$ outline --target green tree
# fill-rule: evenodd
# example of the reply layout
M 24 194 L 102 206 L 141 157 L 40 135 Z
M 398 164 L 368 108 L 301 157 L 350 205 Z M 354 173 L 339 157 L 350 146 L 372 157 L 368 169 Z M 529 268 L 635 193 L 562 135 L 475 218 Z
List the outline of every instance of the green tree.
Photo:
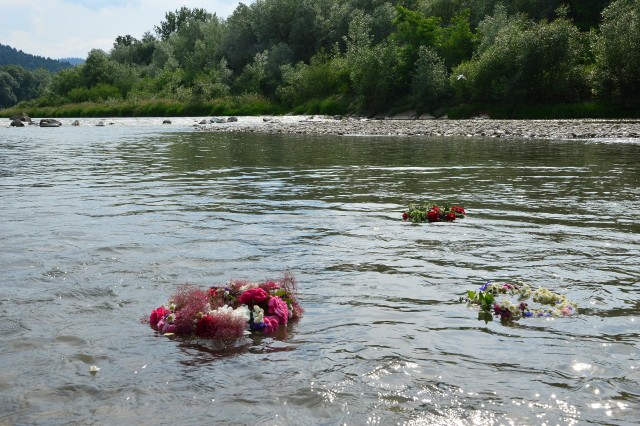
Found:
M 110 52 L 110 58 L 115 61 L 124 64 L 132 65 L 147 66 L 151 64 L 155 50 L 157 45 L 157 41 L 150 32 L 146 32 L 143 36 L 142 40 L 138 40 L 130 35 L 122 36 L 118 36 L 114 43 L 113 48 Z
M 356 98 L 356 102 L 359 107 L 369 112 L 377 112 L 389 108 L 399 96 L 404 82 L 397 76 L 401 69 L 402 53 L 399 45 L 392 40 L 388 40 L 378 44 L 372 44 L 371 25 L 371 17 L 362 13 L 355 15 L 350 27 L 346 42 L 347 47 L 345 57 L 350 70 L 350 78 L 352 91 Z
M 484 50 L 473 60 L 462 64 L 454 69 L 450 82 L 464 101 L 524 103 L 580 101 L 588 95 L 586 81 L 586 48 L 585 37 L 567 18 L 559 18 L 552 22 L 542 21 L 537 23 L 519 19 L 509 20 L 506 26 L 503 18 L 492 20 L 502 27 L 495 33 L 487 31 L 493 42 L 481 41 Z M 488 24 L 480 27 L 488 29 Z
M 7 65 L 0 67 L 0 105 L 5 106 L 11 106 L 22 101 L 34 99 L 44 93 L 51 81 L 51 74 L 43 68 L 32 71 L 21 66 L 15 65 Z
M 195 8 L 191 9 L 184 6 L 173 12 L 167 12 L 165 15 L 165 20 L 160 23 L 159 26 L 155 26 L 154 29 L 156 33 L 161 40 L 166 40 L 173 34 L 182 30 L 183 30 L 194 22 L 207 22 L 215 18 L 215 14 L 208 13 L 205 9 L 199 8 Z
M 94 49 L 89 52 L 84 65 L 80 67 L 82 76 L 83 86 L 89 88 L 100 83 L 110 83 L 112 78 L 109 55 L 103 51 L 98 49 Z
M 444 62 L 438 55 L 434 49 L 424 46 L 422 46 L 419 50 L 415 73 L 412 82 L 412 97 L 414 106 L 420 110 L 425 110 L 435 107 L 437 102 L 446 96 L 449 89 L 449 84 L 447 68 Z
M 640 93 L 640 0 L 615 0 L 603 13 L 603 21 L 593 47 L 595 54 L 595 69 L 593 74 L 594 90 L 599 98 L 615 102 L 625 106 L 637 105 Z
M 228 18 L 226 22 L 226 31 L 221 41 L 220 52 L 221 56 L 227 59 L 229 68 L 236 72 L 241 72 L 244 67 L 255 57 L 255 55 L 263 50 L 259 50 L 258 41 L 254 26 L 254 23 L 256 19 L 254 9 L 242 3 L 241 2 L 234 11 Z
M 263 88 L 268 76 L 267 67 L 269 60 L 269 50 L 262 51 L 264 52 L 256 54 L 253 61 L 245 66 L 241 74 L 235 81 L 236 92 L 243 94 L 259 94 L 263 92 Z
M 0 107 L 7 107 L 15 105 L 17 103 L 18 99 L 15 93 L 16 89 L 18 85 L 17 81 L 6 71 L 0 68 Z
M 471 29 L 469 20 L 470 14 L 469 9 L 465 9 L 454 15 L 451 19 L 450 24 L 439 29 L 436 44 L 437 51 L 442 58 L 449 69 L 465 60 L 470 60 L 474 50 L 474 46 L 476 38 Z

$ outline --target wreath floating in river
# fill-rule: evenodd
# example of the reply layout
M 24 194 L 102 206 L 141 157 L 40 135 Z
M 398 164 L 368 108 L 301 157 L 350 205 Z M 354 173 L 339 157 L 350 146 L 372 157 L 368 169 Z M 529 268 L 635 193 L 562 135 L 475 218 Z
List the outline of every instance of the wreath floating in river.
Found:
M 477 305 L 481 308 L 480 318 L 488 321 L 494 316 L 499 317 L 503 321 L 515 321 L 521 318 L 542 317 L 567 317 L 573 315 L 577 312 L 577 305 L 565 296 L 551 291 L 543 287 L 533 290 L 528 284 L 496 283 L 489 281 L 476 291 L 468 290 L 466 300 L 468 304 Z M 526 302 L 530 299 L 540 306 L 531 306 Z M 496 299 L 498 295 L 502 295 L 501 300 Z
M 300 318 L 303 312 L 297 298 L 297 286 L 295 278 L 287 273 L 282 279 L 260 283 L 238 280 L 233 280 L 223 286 L 215 286 L 204 290 L 192 284 L 184 284 L 179 287 L 168 303 L 152 311 L 149 320 L 150 326 L 164 335 L 194 335 L 198 337 L 219 340 L 231 340 L 240 338 L 247 334 L 254 333 L 272 334 L 289 323 Z
M 466 218 L 466 213 L 463 207 L 458 205 L 449 206 L 445 205 L 440 206 L 433 204 L 419 205 L 411 204 L 402 214 L 403 221 L 409 221 L 414 223 L 429 222 L 452 222 L 456 219 Z

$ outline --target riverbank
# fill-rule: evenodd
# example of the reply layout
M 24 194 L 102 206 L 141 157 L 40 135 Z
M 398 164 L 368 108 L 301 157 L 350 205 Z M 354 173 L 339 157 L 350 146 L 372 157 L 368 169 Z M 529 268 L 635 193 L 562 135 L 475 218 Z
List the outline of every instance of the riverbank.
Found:
M 375 119 L 316 116 L 286 116 L 282 117 L 239 117 L 237 122 L 197 124 L 197 127 L 205 131 L 218 132 L 241 132 L 297 134 L 372 136 L 410 136 L 516 138 L 547 139 L 621 139 L 640 138 L 640 120 L 497 120 L 485 118 L 479 118 L 463 120 L 437 119 L 428 118 L 418 119 L 395 118 Z
M 142 127 L 159 125 L 184 129 L 191 128 L 207 132 L 236 132 L 274 134 L 296 134 L 350 136 L 458 137 L 564 140 L 571 139 L 603 139 L 640 140 L 640 120 L 586 119 L 560 120 L 500 120 L 481 117 L 473 119 L 435 119 L 427 116 L 417 119 L 400 116 L 375 119 L 355 117 L 339 117 L 300 115 L 289 115 L 285 116 L 190 117 L 102 118 L 59 118 L 62 128 L 73 125 L 107 127 L 131 126 Z M 11 120 L 0 121 L 0 127 L 10 127 Z M 32 124 L 36 124 L 41 120 L 33 118 Z

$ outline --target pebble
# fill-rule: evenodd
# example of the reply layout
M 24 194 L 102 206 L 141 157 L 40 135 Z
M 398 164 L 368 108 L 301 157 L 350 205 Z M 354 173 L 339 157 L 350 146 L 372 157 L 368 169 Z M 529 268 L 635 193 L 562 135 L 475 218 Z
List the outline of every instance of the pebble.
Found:
M 244 120 L 240 118 L 231 126 L 204 127 L 204 130 L 218 132 L 237 132 L 336 135 L 345 136 L 353 135 L 366 136 L 396 136 L 413 137 L 427 135 L 450 137 L 489 137 L 507 139 L 550 139 L 557 140 L 580 139 L 610 139 L 614 138 L 633 139 L 640 138 L 640 120 L 496 120 L 487 118 L 462 120 L 444 119 L 439 120 L 401 119 L 378 119 L 344 118 L 337 120 L 333 117 L 289 116 L 280 120 L 267 119 L 263 120 Z

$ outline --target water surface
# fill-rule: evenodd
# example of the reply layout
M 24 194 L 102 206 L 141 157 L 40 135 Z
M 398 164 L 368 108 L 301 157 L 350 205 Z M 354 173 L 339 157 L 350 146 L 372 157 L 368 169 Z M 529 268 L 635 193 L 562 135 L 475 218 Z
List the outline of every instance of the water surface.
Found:
M 19 424 L 169 424 L 425 424 L 634 424 L 640 413 L 640 290 L 640 145 L 631 141 L 550 141 L 217 134 L 194 131 L 186 121 L 168 127 L 141 120 L 115 120 L 113 127 L 0 128 L 0 264 L 0 423 Z M 248 338 L 232 346 L 159 336 L 141 321 L 184 281 L 208 287 L 234 278 L 260 280 L 281 275 L 288 270 L 298 278 L 305 316 L 282 336 Z M 460 296 L 490 280 L 519 279 L 564 293 L 579 304 L 579 315 L 571 318 L 522 320 L 513 324 L 478 321 L 477 312 L 459 301 Z M 453 202 L 466 206 L 469 218 L 451 223 L 413 225 L 399 220 L 407 202 Z M 88 371 L 93 364 L 101 368 L 96 375 Z

